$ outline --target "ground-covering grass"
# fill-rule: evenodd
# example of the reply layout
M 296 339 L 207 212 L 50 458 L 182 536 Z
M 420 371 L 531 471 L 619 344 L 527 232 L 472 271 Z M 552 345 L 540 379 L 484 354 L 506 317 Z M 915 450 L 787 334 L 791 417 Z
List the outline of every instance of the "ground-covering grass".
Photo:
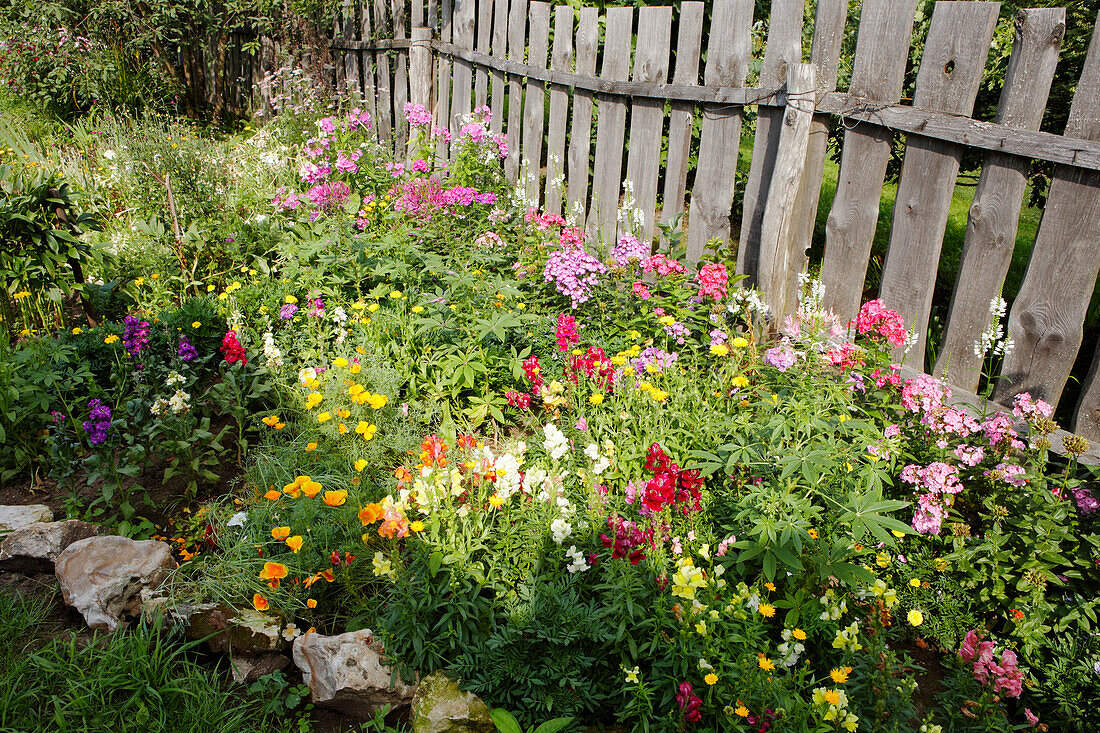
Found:
M 732 288 L 732 261 L 718 254 L 694 267 L 648 251 L 632 236 L 597 242 L 563 219 L 531 208 L 503 179 L 502 147 L 480 114 L 466 122 L 455 161 L 443 169 L 424 110 L 408 109 L 415 153 L 395 162 L 358 108 L 334 112 L 284 115 L 262 127 L 218 134 L 174 119 L 94 117 L 55 135 L 50 153 L 8 153 L 14 176 L 64 175 L 76 192 L 70 208 L 94 215 L 102 229 L 88 234 L 86 303 L 64 297 L 72 284 L 36 268 L 30 252 L 8 262 L 13 335 L 1 348 L 5 431 L 20 438 L 5 467 L 10 478 L 42 472 L 78 516 L 94 512 L 118 531 L 171 540 L 182 564 L 171 585 L 174 598 L 215 599 L 267 613 L 290 638 L 311 627 L 325 633 L 370 627 L 402 673 L 448 671 L 493 705 L 513 710 L 525 724 L 566 714 L 575 726 L 617 722 L 638 730 L 1013 730 L 1035 717 L 1066 729 L 1088 730 L 1100 679 L 1095 648 L 1097 506 L 1084 467 L 1049 457 L 1050 406 L 1021 396 L 1013 418 L 963 412 L 935 379 L 904 381 L 887 365 L 888 350 L 908 337 L 900 317 L 872 300 L 848 328 L 822 309 L 820 286 L 807 279 L 790 320 L 770 321 L 755 290 Z M 167 498 L 148 490 L 161 482 L 188 504 L 169 531 L 154 512 Z M 935 670 L 923 677 L 910 652 Z

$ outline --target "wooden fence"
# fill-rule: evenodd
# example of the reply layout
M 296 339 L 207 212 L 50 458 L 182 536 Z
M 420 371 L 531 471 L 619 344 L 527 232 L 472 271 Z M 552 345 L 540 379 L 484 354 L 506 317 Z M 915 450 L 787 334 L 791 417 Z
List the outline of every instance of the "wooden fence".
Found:
M 985 152 L 935 372 L 963 391 L 976 390 L 982 366 L 973 345 L 990 321 L 990 301 L 999 296 L 1012 256 L 1030 159 L 1055 163 L 1048 199 L 1023 283 L 1007 317 L 1015 347 L 1005 359 L 995 398 L 1005 403 L 1018 391 L 1058 403 L 1083 340 L 1083 322 L 1100 266 L 1100 31 L 1095 31 L 1064 135 L 1039 132 L 1065 28 L 1065 9 L 1022 10 L 1015 21 L 1015 39 L 995 121 L 971 119 L 1001 5 L 997 2 L 936 2 L 910 104 L 900 103 L 918 0 L 863 0 L 858 28 L 846 28 L 849 0 L 817 0 L 811 48 L 803 48 L 804 0 L 774 0 L 755 86 L 745 86 L 751 67 L 754 0 L 714 0 L 708 10 L 703 2 L 684 0 L 677 11 L 670 7 L 582 9 L 525 0 L 345 0 L 332 44 L 338 83 L 363 94 L 383 136 L 404 147 L 409 132 L 402 113 L 407 100 L 429 106 L 438 125 L 457 130 L 461 116 L 482 105 L 491 107 L 493 129 L 509 135 L 506 173 L 523 187 L 548 212 L 567 213 L 606 239 L 615 237 L 624 181 L 629 181 L 646 240 L 654 240 L 658 224 L 682 227 L 693 261 L 709 247 L 736 247 L 737 269 L 765 291 L 775 312 L 790 312 L 817 214 L 830 115 L 844 122 L 839 178 L 828 219 L 821 273 L 827 305 L 846 321 L 859 309 L 894 135 L 904 134 L 905 150 L 879 295 L 922 336 L 904 359 L 909 367 L 925 368 L 924 340 L 952 194 L 965 147 Z M 1100 441 L 1100 348 L 1096 353 L 1074 412 L 1076 432 Z M 743 120 L 753 106 L 756 112 L 751 169 L 743 182 L 736 175 Z M 856 49 L 848 89 L 836 89 L 842 38 L 856 32 Z M 735 210 L 735 186 L 743 192 L 743 204 Z

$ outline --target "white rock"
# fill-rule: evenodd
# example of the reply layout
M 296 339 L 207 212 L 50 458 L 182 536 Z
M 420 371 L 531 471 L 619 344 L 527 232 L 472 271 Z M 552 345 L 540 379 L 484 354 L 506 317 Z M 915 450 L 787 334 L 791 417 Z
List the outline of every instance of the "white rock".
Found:
M 60 585 L 65 603 L 80 611 L 90 627 L 115 631 L 124 615 L 139 615 L 141 611 L 141 590 L 159 586 L 176 566 L 167 543 L 155 541 L 135 541 L 121 536 L 104 536 L 84 539 L 73 543 L 60 554 L 55 565 L 55 573 Z
M 368 629 L 334 636 L 325 636 L 315 633 L 306 633 L 294 641 L 292 649 L 294 662 L 302 672 L 305 684 L 309 687 L 313 702 L 336 708 L 349 715 L 366 718 L 383 705 L 396 706 L 410 702 L 416 687 L 405 683 L 399 676 L 391 687 L 392 669 L 383 662 L 380 646 Z
M 35 504 L 33 505 L 0 505 L 0 532 L 9 532 L 34 523 L 53 522 L 53 513 L 47 506 Z
M 0 538 L 0 571 L 19 572 L 25 574 L 50 571 L 61 552 L 74 542 L 97 535 L 99 531 L 99 526 L 76 520 L 30 524 L 14 531 Z

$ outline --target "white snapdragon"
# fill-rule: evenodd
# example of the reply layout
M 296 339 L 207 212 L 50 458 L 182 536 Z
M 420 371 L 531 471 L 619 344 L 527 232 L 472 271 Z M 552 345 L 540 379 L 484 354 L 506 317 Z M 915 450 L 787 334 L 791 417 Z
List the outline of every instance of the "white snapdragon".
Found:
M 184 384 L 186 380 L 178 371 L 171 371 L 168 376 L 165 382 L 166 386 L 173 387 Z
M 549 476 L 547 472 L 540 468 L 529 468 L 524 475 L 522 484 L 524 492 L 531 493 L 537 489 L 541 490 L 544 486 Z
M 558 517 L 552 522 L 550 527 L 553 540 L 556 544 L 560 545 L 572 534 L 572 525 L 563 517 Z
M 586 571 L 590 567 L 587 563 L 582 552 L 573 544 L 566 551 L 566 555 L 571 559 L 571 563 L 566 568 L 567 571 L 573 574 Z
M 548 423 L 544 428 L 545 439 L 542 445 L 554 461 L 559 460 L 569 451 L 569 442 L 565 435 L 552 423 Z
M 269 329 L 264 335 L 263 339 L 264 345 L 263 352 L 265 359 L 265 365 L 270 368 L 283 365 L 281 352 L 275 344 L 273 332 Z
M 506 501 L 521 488 L 520 461 L 509 452 L 500 456 L 496 461 L 494 465 L 497 475 L 496 488 L 500 498 Z

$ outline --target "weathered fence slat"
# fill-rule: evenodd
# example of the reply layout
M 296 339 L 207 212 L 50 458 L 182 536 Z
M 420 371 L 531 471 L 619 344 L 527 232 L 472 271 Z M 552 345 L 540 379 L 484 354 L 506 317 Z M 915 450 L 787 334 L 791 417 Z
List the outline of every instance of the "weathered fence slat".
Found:
M 664 121 L 664 102 L 638 98 L 631 104 L 630 145 L 627 167 L 627 179 L 632 187 L 636 207 L 642 214 L 640 240 L 648 246 L 652 243 L 655 225 L 658 180 L 661 164 L 661 146 Z M 645 7 L 638 10 L 639 15 L 636 50 L 633 69 L 633 80 L 652 83 L 666 83 L 668 76 L 672 14 L 672 7 Z
M 575 218 L 578 225 L 583 226 L 586 219 L 589 178 L 589 161 L 591 150 L 591 135 L 593 104 L 593 96 L 591 92 L 574 88 L 570 141 L 568 154 L 567 195 L 570 215 Z M 576 41 L 576 74 L 595 75 L 598 46 L 598 11 L 594 8 L 583 8 L 579 11 Z
M 409 132 L 409 127 L 405 119 L 404 108 L 409 98 L 408 55 L 406 51 L 398 50 L 394 62 L 394 110 L 395 150 L 400 152 L 406 150 Z M 407 33 L 405 27 L 405 0 L 392 0 L 392 13 L 394 28 L 394 36 L 396 40 L 403 40 L 407 38 Z
M 550 89 L 550 109 L 549 114 L 545 182 L 545 209 L 548 213 L 561 214 L 562 202 L 565 192 L 564 179 L 569 101 L 569 89 L 555 84 Z M 572 7 L 563 5 L 555 8 L 554 44 L 551 56 L 551 68 L 560 71 L 572 70 L 573 48 L 573 31 L 574 13 Z
M 456 139 L 463 116 L 471 112 L 473 73 L 473 66 L 467 61 L 455 60 L 453 73 L 450 116 L 447 127 Z M 452 27 L 455 46 L 470 50 L 474 50 L 475 16 L 475 0 L 454 0 L 454 19 Z M 452 145 L 451 151 L 452 157 L 457 149 L 457 145 Z
M 344 82 L 342 90 L 352 93 L 361 93 L 363 89 L 359 66 L 359 51 L 347 51 L 343 57 L 344 68 L 343 75 Z M 356 40 L 357 14 L 360 10 L 356 3 L 354 6 L 352 0 L 344 0 L 342 7 L 342 26 L 341 37 L 347 41 Z
M 378 132 L 381 139 L 388 141 L 393 137 L 394 122 L 392 89 L 390 71 L 390 57 L 386 51 L 377 51 L 375 55 L 377 94 L 377 113 Z M 386 0 L 373 0 L 374 26 L 378 33 L 384 33 L 388 26 Z
M 375 65 L 373 56 L 370 52 L 356 51 L 359 57 L 363 82 L 363 99 L 366 110 L 370 115 L 377 130 L 378 123 L 377 86 L 375 72 Z M 371 11 L 365 0 L 358 0 L 359 16 L 360 23 L 359 28 L 360 38 L 366 40 L 372 37 Z
M 625 140 L 627 107 L 624 100 L 597 94 L 598 107 L 595 161 L 593 171 L 592 199 L 587 227 L 590 234 L 598 231 L 604 242 L 614 239 L 622 174 L 623 149 Z M 630 67 L 633 8 L 616 7 L 607 9 L 601 78 L 624 80 L 628 78 Z
M 1083 339 L 1083 322 L 1100 266 L 1100 252 L 1095 233 L 1100 230 L 1100 173 L 1058 166 L 1053 174 L 1042 220 L 1021 287 L 1009 314 L 1009 331 L 1016 348 L 1005 358 L 994 399 L 1007 403 L 1013 395 L 1026 391 L 1055 405 L 1059 401 Z M 1100 23 L 1095 27 L 1085 64 L 1073 99 L 1065 136 L 1100 140 Z M 1094 414 L 1100 395 L 1094 365 L 1077 408 L 1078 422 L 1083 413 L 1087 418 L 1079 428 L 1090 429 L 1096 426 Z
M 802 245 L 792 266 L 800 272 L 805 269 L 807 262 L 807 250 L 812 240 L 817 214 L 826 158 L 829 127 L 829 117 L 816 113 L 811 121 L 804 172 L 794 205 L 793 235 Z M 849 4 L 848 0 L 818 0 L 811 53 L 811 63 L 814 67 L 817 89 L 819 95 L 835 90 L 842 43 Z
M 933 372 L 939 376 L 947 376 L 952 384 L 975 393 L 979 386 L 983 358 L 974 351 L 974 344 L 990 321 L 990 301 L 999 296 L 1012 259 L 1029 167 L 1029 160 L 988 151 L 985 157 L 969 216 L 965 240 L 944 334 Z M 1015 21 L 1015 39 L 995 120 L 999 124 L 1038 130 L 1045 109 L 1056 66 L 1065 23 L 1065 8 L 1045 8 L 1020 11 Z
M 915 135 L 909 135 L 895 201 L 889 247 L 884 261 L 880 295 L 887 307 L 895 309 L 901 314 L 910 330 L 920 335 L 904 357 L 905 361 L 916 368 L 923 368 L 926 336 L 941 249 L 963 150 L 960 146 Z M 941 2 L 936 3 L 918 74 L 914 99 L 915 106 L 966 116 L 971 113 L 981 80 L 999 10 L 999 2 Z
M 888 129 L 876 126 L 856 125 L 845 130 L 837 185 L 826 227 L 826 243 L 820 278 L 824 286 L 824 305 L 840 316 L 842 322 L 847 322 L 858 313 L 879 211 L 883 185 L 892 147 L 893 133 Z M 853 95 L 890 104 L 900 100 L 917 0 L 863 0 L 855 56 L 849 92 Z
M 441 56 L 437 65 L 438 72 L 437 83 L 436 104 L 433 114 L 436 126 L 449 130 L 452 91 L 451 84 L 453 71 L 451 59 L 446 56 Z M 445 43 L 450 43 L 453 39 L 453 27 L 454 23 L 453 0 L 443 0 L 441 9 L 440 28 L 440 40 Z M 437 140 L 436 151 L 436 157 L 444 162 L 449 158 L 449 148 L 443 140 Z
M 743 110 L 704 107 L 697 169 L 689 210 L 687 257 L 690 261 L 698 261 L 708 241 L 715 237 L 722 243 L 730 240 L 730 217 L 734 193 Z M 753 0 L 716 0 L 713 8 L 708 44 L 708 54 L 704 75 L 704 84 L 740 87 L 746 78 L 750 59 Z
M 492 10 L 493 0 L 479 0 L 476 12 L 477 25 L 476 38 L 476 50 L 480 53 L 488 54 L 491 52 L 492 24 L 493 15 Z M 488 104 L 488 92 L 489 78 L 488 69 L 478 64 L 475 68 L 474 87 L 474 107 L 479 108 Z
M 420 25 L 413 25 L 411 36 L 413 44 L 410 48 L 409 56 L 410 64 L 410 94 L 411 102 L 426 108 L 430 107 L 431 99 L 432 57 L 430 49 L 430 43 L 432 35 L 432 28 Z
M 805 167 L 807 149 L 816 95 L 816 73 L 812 64 L 791 65 L 787 71 L 788 104 L 782 117 L 779 144 L 770 181 L 761 227 L 759 279 L 764 287 L 771 312 L 777 315 L 792 313 L 797 305 L 798 275 L 801 271 L 800 262 L 806 244 L 796 239 L 795 204 Z
M 667 154 L 662 202 L 662 222 L 670 226 L 684 211 L 690 160 L 690 143 L 696 105 L 689 102 L 671 101 Z M 681 3 L 673 83 L 679 85 L 697 85 L 702 43 L 702 29 L 704 17 L 704 2 L 686 1 Z
M 535 206 L 539 204 L 540 177 L 542 156 L 546 91 L 546 84 L 533 79 L 527 79 L 523 116 L 522 149 L 522 160 L 526 162 L 526 179 L 523 183 L 528 201 Z M 551 5 L 546 2 L 531 2 L 529 9 L 530 28 L 528 44 L 528 63 L 533 66 L 547 68 L 548 56 Z
M 492 9 L 493 17 L 492 46 L 492 55 L 497 58 L 504 58 L 507 53 L 508 29 L 508 0 L 494 0 Z M 507 82 L 507 75 L 501 70 L 494 68 L 492 74 L 491 94 L 490 103 L 491 114 L 490 129 L 495 133 L 499 134 L 503 129 L 504 101 Z M 490 8 L 486 7 L 481 12 L 488 12 Z M 482 0 L 486 5 L 490 0 Z
M 783 108 L 758 106 L 756 130 L 750 169 L 745 186 L 736 270 L 737 274 L 747 274 L 750 283 L 760 283 L 762 253 L 760 244 L 761 222 L 779 145 L 779 139 L 785 112 Z M 788 69 L 802 60 L 801 44 L 804 4 L 803 0 L 774 0 L 771 4 L 771 15 L 766 46 L 758 86 L 762 88 L 777 88 L 785 82 Z
M 517 182 L 519 174 L 522 114 L 522 82 L 518 76 L 510 75 L 509 80 L 508 111 L 508 123 L 506 129 L 508 141 L 508 154 L 505 160 L 505 173 L 510 182 Z M 526 45 L 527 11 L 527 0 L 511 0 L 508 40 L 508 60 L 523 62 L 525 55 Z

